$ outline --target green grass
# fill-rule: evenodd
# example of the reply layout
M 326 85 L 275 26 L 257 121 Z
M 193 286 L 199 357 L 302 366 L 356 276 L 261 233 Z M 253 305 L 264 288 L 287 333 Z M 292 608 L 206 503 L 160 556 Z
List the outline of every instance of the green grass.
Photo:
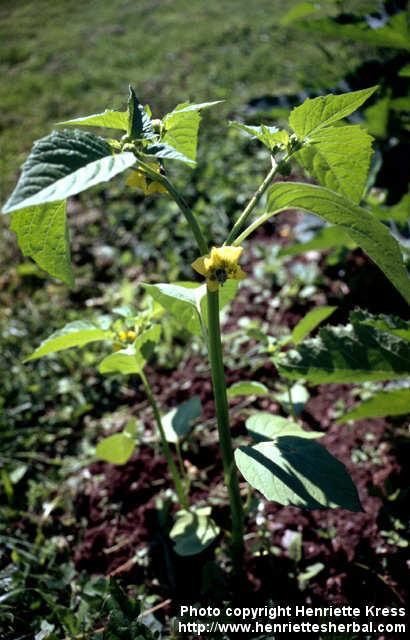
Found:
M 287 93 L 308 86 L 322 87 L 331 84 L 357 63 L 360 53 L 358 46 L 336 43 L 326 45 L 327 53 L 295 30 L 286 30 L 278 26 L 279 17 L 296 1 L 264 0 L 252 3 L 247 0 L 122 0 L 97 0 L 81 3 L 76 0 L 38 0 L 34 1 L 3 0 L 0 9 L 0 102 L 2 106 L 0 113 L 0 200 L 4 201 L 17 175 L 18 169 L 35 138 L 45 136 L 55 121 L 102 110 L 106 107 L 120 108 L 124 105 L 128 81 L 134 84 L 141 99 L 151 104 L 157 113 L 173 107 L 175 103 L 188 98 L 198 100 L 226 98 L 227 102 L 220 113 L 226 115 L 255 96 L 277 92 Z

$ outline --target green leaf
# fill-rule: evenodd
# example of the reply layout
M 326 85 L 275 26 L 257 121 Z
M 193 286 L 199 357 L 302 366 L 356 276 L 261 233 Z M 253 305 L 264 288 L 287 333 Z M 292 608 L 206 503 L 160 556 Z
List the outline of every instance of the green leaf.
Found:
M 133 165 L 136 161 L 134 154 L 129 152 L 124 152 L 117 155 L 113 155 L 110 147 L 104 139 L 87 132 L 74 130 L 53 131 L 49 136 L 36 142 L 29 156 L 23 166 L 22 172 L 17 185 L 3 209 L 4 213 L 45 203 L 60 201 L 87 189 L 99 183 L 107 181 L 119 173 Z
M 177 512 L 176 517 L 176 521 L 170 532 L 170 538 L 174 541 L 176 553 L 181 556 L 190 556 L 198 554 L 208 547 L 215 539 L 219 534 L 220 530 L 210 516 L 210 508 L 204 508 L 195 510 L 195 512 L 184 510 Z
M 267 441 L 251 446 L 242 447 L 235 451 L 235 460 L 240 471 L 249 484 L 263 494 L 265 498 L 286 506 L 290 505 L 308 509 L 342 508 L 354 511 L 362 511 L 356 489 L 344 465 L 330 454 L 323 446 L 309 439 L 293 436 L 281 436 L 274 442 Z
M 39 346 L 25 361 L 26 362 L 37 359 L 49 354 L 75 347 L 82 347 L 92 342 L 106 340 L 110 338 L 111 332 L 102 329 L 94 323 L 86 320 L 82 320 L 69 323 L 59 330 L 53 333 L 45 340 Z
M 195 335 L 200 335 L 201 329 L 199 312 L 200 308 L 200 300 L 206 293 L 206 285 L 200 285 L 190 282 L 167 284 L 166 283 L 153 285 L 147 284 L 142 285 L 149 295 L 176 318 L 182 326 Z
M 103 374 L 110 373 L 120 373 L 124 375 L 135 374 L 140 374 L 152 353 L 156 343 L 160 340 L 161 329 L 159 325 L 153 325 L 148 329 L 139 334 L 133 344 L 128 347 L 108 355 L 99 365 L 99 372 Z
M 255 381 L 244 381 L 240 382 L 237 382 L 231 385 L 227 390 L 228 397 L 233 397 L 246 395 L 263 396 L 269 394 L 269 389 L 262 383 Z
M 398 75 L 401 77 L 410 77 L 410 63 L 408 63 L 401 68 Z
M 358 125 L 328 127 L 320 130 L 309 138 L 310 142 L 295 154 L 295 158 L 306 170 L 312 176 L 321 184 L 341 194 L 356 203 L 360 202 L 366 185 L 372 151 L 372 138 Z
M 351 313 L 349 317 L 351 322 L 356 325 L 360 323 L 366 326 L 373 327 L 382 331 L 385 331 L 393 335 L 401 337 L 405 340 L 410 341 L 410 321 L 406 321 L 393 315 L 380 314 L 382 315 L 375 315 L 361 309 L 357 309 Z
M 348 249 L 353 249 L 357 247 L 356 243 L 352 241 L 348 234 L 339 227 L 335 226 L 328 226 L 321 228 L 309 241 L 298 243 L 294 243 L 282 248 L 279 252 L 279 256 L 299 255 L 311 251 L 320 251 L 340 247 L 345 247 Z
M 124 112 L 112 110 L 105 110 L 104 112 L 83 117 L 80 117 L 57 123 L 58 125 L 89 126 L 102 127 L 127 131 L 128 129 L 128 112 Z
M 298 344 L 322 322 L 335 312 L 336 307 L 332 306 L 323 306 L 321 307 L 317 307 L 308 312 L 297 324 L 294 328 L 291 335 L 291 339 L 294 344 Z
M 349 235 L 369 256 L 379 267 L 402 295 L 406 301 L 410 303 L 410 281 L 403 260 L 400 246 L 390 233 L 386 226 L 381 223 L 368 211 L 350 202 L 341 196 L 323 187 L 303 183 L 290 182 L 274 184 L 269 193 L 268 200 L 268 209 L 269 213 L 259 219 L 261 224 L 272 214 L 291 208 L 301 209 L 319 216 L 331 224 L 335 224 Z
M 201 335 L 201 315 L 206 326 L 207 324 L 206 285 L 199 285 L 193 282 L 183 282 L 172 284 L 162 283 L 154 285 L 142 283 L 144 288 L 160 305 L 174 316 L 182 326 L 195 335 Z M 237 290 L 238 282 L 233 280 L 228 280 L 223 286 L 219 288 L 219 303 L 221 309 L 229 303 L 235 295 Z
M 221 101 L 212 102 L 197 104 L 184 103 L 177 105 L 173 111 L 169 113 L 164 117 L 163 122 L 165 133 L 161 141 L 173 148 L 191 161 L 195 161 L 197 151 L 198 131 L 201 117 L 199 112 L 202 108 L 213 106 Z
M 10 229 L 16 233 L 19 246 L 23 254 L 30 257 L 43 269 L 51 275 L 61 280 L 70 286 L 74 285 L 74 280 L 72 272 L 69 245 L 69 235 L 66 217 L 66 201 L 61 201 L 25 208 L 12 213 Z
M 279 416 L 273 415 L 267 412 L 259 412 L 250 416 L 246 421 L 246 427 L 249 433 L 254 439 L 259 441 L 264 440 L 272 440 L 284 436 L 297 436 L 302 438 L 313 439 L 322 437 L 324 433 L 313 431 L 304 431 L 299 424 L 289 419 Z
M 257 139 L 270 150 L 271 150 L 278 145 L 283 148 L 287 146 L 289 139 L 289 133 L 285 130 L 280 130 L 276 127 L 263 125 L 257 126 L 251 126 L 236 122 L 230 122 L 230 125 L 244 132 L 252 137 Z
M 148 139 L 153 138 L 154 132 L 151 119 L 143 105 L 140 103 L 132 86 L 130 84 L 129 89 L 128 108 L 127 112 L 128 116 L 128 124 L 127 128 L 128 134 L 133 140 L 138 139 Z
M 309 339 L 302 343 L 294 350 L 279 354 L 274 360 L 280 374 L 294 380 L 305 379 L 313 384 L 340 383 L 392 380 L 410 377 L 410 343 L 396 335 L 355 320 L 354 313 L 350 317 L 352 325 L 322 328 L 317 338 Z
M 330 94 L 328 95 L 306 100 L 303 104 L 293 109 L 289 118 L 289 123 L 299 139 L 304 139 L 309 136 L 316 134 L 322 129 L 348 116 L 360 107 L 379 87 L 375 86 L 370 88 L 358 91 L 337 95 Z
M 149 156 L 152 156 L 157 158 L 164 159 L 177 160 L 182 162 L 191 166 L 195 165 L 196 163 L 184 154 L 165 142 L 160 143 L 152 144 L 145 149 L 144 153 Z
M 162 417 L 162 423 L 166 436 L 168 442 L 176 443 L 186 435 L 191 430 L 193 422 L 201 415 L 202 409 L 202 405 L 199 396 L 194 396 L 174 409 L 173 409 Z
M 352 409 L 336 421 L 340 423 L 348 422 L 350 420 L 360 420 L 366 418 L 370 418 L 392 416 L 410 414 L 410 388 L 402 388 L 393 390 L 379 392 L 370 398 L 358 404 Z
M 131 437 L 125 433 L 118 433 L 105 438 L 99 442 L 96 448 L 96 457 L 99 459 L 113 464 L 122 465 L 128 462 L 132 455 L 135 447 L 135 443 Z

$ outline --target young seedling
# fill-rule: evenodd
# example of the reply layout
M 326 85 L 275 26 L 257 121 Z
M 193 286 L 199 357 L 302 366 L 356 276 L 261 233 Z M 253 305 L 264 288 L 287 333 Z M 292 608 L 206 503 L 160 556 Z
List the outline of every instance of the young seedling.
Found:
M 253 231 L 280 212 L 295 208 L 315 214 L 336 227 L 366 252 L 409 303 L 410 299 L 409 280 L 398 243 L 372 212 L 360 206 L 368 175 L 372 139 L 360 126 L 341 122 L 363 104 L 377 89 L 373 87 L 359 91 L 310 99 L 291 111 L 287 130 L 265 125 L 255 126 L 233 123 L 234 127 L 258 140 L 267 150 L 269 169 L 266 176 L 230 229 L 222 246 L 208 246 L 199 222 L 184 197 L 170 179 L 168 162 L 178 161 L 194 167 L 201 110 L 217 103 L 181 104 L 162 119 L 152 119 L 150 107 L 144 107 L 130 88 L 127 112 L 110 111 L 62 123 L 81 128 L 57 130 L 35 144 L 15 189 L 4 207 L 4 212 L 12 214 L 12 225 L 23 253 L 30 256 L 46 271 L 72 285 L 65 206 L 66 199 L 132 168 L 129 182 L 147 193 L 166 193 L 175 201 L 190 227 L 199 254 L 192 266 L 205 280 L 204 285 L 148 285 L 147 291 L 192 331 L 205 336 L 209 355 L 221 454 L 232 517 L 231 547 L 236 566 L 240 566 L 243 549 L 244 513 L 236 465 L 250 485 L 272 500 L 305 508 L 345 508 L 357 512 L 361 507 L 357 492 L 344 466 L 313 439 L 316 434 L 305 432 L 296 422 L 259 414 L 246 425 L 256 443 L 233 451 L 221 339 L 220 308 L 234 294 L 236 282 L 245 276 L 239 262 L 244 249 L 243 244 Z M 286 351 L 277 362 L 280 370 L 299 380 L 315 368 L 312 362 Z M 280 175 L 289 176 L 294 162 L 298 163 L 318 184 L 289 181 L 274 181 Z M 123 131 L 122 137 L 113 141 L 83 131 L 83 126 L 100 126 Z M 188 517 L 190 532 L 203 525 L 204 511 Z M 259 215 L 253 215 L 259 205 Z

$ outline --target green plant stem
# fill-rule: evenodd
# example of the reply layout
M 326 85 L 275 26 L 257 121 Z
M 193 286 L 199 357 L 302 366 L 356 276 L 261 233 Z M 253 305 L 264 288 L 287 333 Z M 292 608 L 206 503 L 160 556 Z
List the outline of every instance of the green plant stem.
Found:
M 232 521 L 232 555 L 238 567 L 241 566 L 241 559 L 244 549 L 243 537 L 244 529 L 244 515 L 234 457 L 230 431 L 228 402 L 222 352 L 219 312 L 219 300 L 218 291 L 211 293 L 208 289 L 207 294 L 209 342 L 209 355 L 219 436 L 220 448 L 222 457 L 225 483 L 228 489 Z
M 245 224 L 247 220 L 259 202 L 261 198 L 271 183 L 277 172 L 277 164 L 272 156 L 272 167 L 267 175 L 259 187 L 255 192 L 229 233 L 225 243 L 226 245 L 230 245 L 236 240 L 239 233 Z
M 187 496 L 185 492 L 183 483 L 180 477 L 172 455 L 170 447 L 166 437 L 158 407 L 150 385 L 144 372 L 141 372 L 141 377 L 148 399 L 153 411 L 155 420 L 158 428 L 164 453 L 174 484 L 177 495 L 181 506 L 187 509 L 189 505 Z
M 295 410 L 294 403 L 293 405 L 292 390 L 290 385 L 291 384 L 287 385 L 288 396 L 290 413 L 293 419 L 296 420 L 297 420 L 297 416 Z
M 169 179 L 165 176 L 152 170 L 150 166 L 138 158 L 138 163 L 147 175 L 153 180 L 160 183 L 165 187 L 172 197 L 185 217 L 193 233 L 201 255 L 208 253 L 208 246 L 197 220 L 194 214 L 185 200 Z

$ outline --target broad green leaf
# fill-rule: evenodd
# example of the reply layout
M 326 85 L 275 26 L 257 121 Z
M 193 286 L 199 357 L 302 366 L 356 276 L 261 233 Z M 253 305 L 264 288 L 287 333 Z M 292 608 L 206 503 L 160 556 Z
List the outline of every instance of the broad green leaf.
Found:
M 193 422 L 201 415 L 202 407 L 199 396 L 193 396 L 193 397 L 170 411 L 162 417 L 162 422 L 166 437 L 168 442 L 176 443 L 186 435 L 191 430 Z
M 128 129 L 128 113 L 124 111 L 124 112 L 112 110 L 105 110 L 104 112 L 87 116 L 77 118 L 57 123 L 59 125 L 105 127 L 105 128 L 116 129 L 127 131 Z
M 76 130 L 53 131 L 49 136 L 36 142 L 29 156 L 24 164 L 20 178 L 13 192 L 3 209 L 3 213 L 51 202 L 60 201 L 87 189 L 99 183 L 107 181 L 119 173 L 133 165 L 137 160 L 132 152 L 125 152 L 113 155 L 110 147 L 104 139 L 88 132 Z
M 161 329 L 159 325 L 154 325 L 140 334 L 139 334 L 133 344 L 128 347 L 115 352 L 103 359 L 99 366 L 99 372 L 103 374 L 110 373 L 120 373 L 124 375 L 135 374 L 140 374 L 142 371 L 160 337 Z
M 130 436 L 125 433 L 118 433 L 105 438 L 98 443 L 96 449 L 96 457 L 99 459 L 113 464 L 122 465 L 128 462 L 132 455 L 135 447 L 134 441 Z
M 96 324 L 86 320 L 81 320 L 69 323 L 59 330 L 53 333 L 45 340 L 41 344 L 29 357 L 25 359 L 25 362 L 37 359 L 49 354 L 75 347 L 82 347 L 92 342 L 106 340 L 110 338 L 111 332 L 103 329 Z
M 360 403 L 336 421 L 342 423 L 352 420 L 360 420 L 366 418 L 370 418 L 392 416 L 410 414 L 410 387 L 386 391 L 380 391 L 370 398 Z
M 309 138 L 310 142 L 295 154 L 295 158 L 306 170 L 312 176 L 322 185 L 343 195 L 354 202 L 359 203 L 363 195 L 366 184 L 372 152 L 372 138 L 358 125 L 328 127 L 320 130 Z
M 278 145 L 284 149 L 288 143 L 289 137 L 287 130 L 280 130 L 274 126 L 265 126 L 267 125 L 253 126 L 247 125 L 237 122 L 230 122 L 230 125 L 246 133 L 252 137 L 257 139 L 270 150 L 271 150 Z
M 62 201 L 29 207 L 12 213 L 10 228 L 16 233 L 19 246 L 23 254 L 30 257 L 43 269 L 52 276 L 61 280 L 70 286 L 74 284 L 70 258 L 69 235 L 66 217 L 66 201 Z
M 196 160 L 198 132 L 200 121 L 200 114 L 198 110 L 183 110 L 188 104 L 187 102 L 176 107 L 174 111 L 166 115 L 163 120 L 163 124 L 165 129 L 165 133 L 161 141 L 170 146 L 190 160 L 194 161 Z
M 294 380 L 304 379 L 313 384 L 340 383 L 356 383 L 366 381 L 396 380 L 410 377 L 410 343 L 398 336 L 363 323 L 357 322 L 352 325 L 322 328 L 319 332 L 319 337 L 307 340 L 294 349 L 276 356 L 275 362 L 280 374 Z
M 259 412 L 250 416 L 246 421 L 246 427 L 250 435 L 256 440 L 272 440 L 284 436 L 297 436 L 302 438 L 313 439 L 322 437 L 324 433 L 313 431 L 304 431 L 299 424 L 289 419 L 279 416 L 273 415 L 267 412 Z
M 237 382 L 232 384 L 227 390 L 228 397 L 233 397 L 247 395 L 262 396 L 267 395 L 270 393 L 268 388 L 262 383 L 255 381 L 243 381 L 241 382 Z
M 199 312 L 200 299 L 206 294 L 206 285 L 198 285 L 195 283 L 185 282 L 187 283 L 163 284 L 155 284 L 157 285 L 145 284 L 142 285 L 149 295 L 176 318 L 182 326 L 195 335 L 200 335 L 201 331 Z
M 171 284 L 163 283 L 154 285 L 146 284 L 142 285 L 147 292 L 165 309 L 173 315 L 179 322 L 182 326 L 195 335 L 201 335 L 201 323 L 200 319 L 201 315 L 206 326 L 207 324 L 206 285 L 199 285 L 193 282 L 182 282 L 180 283 Z M 228 280 L 223 286 L 219 288 L 219 303 L 221 309 L 229 303 L 236 294 L 238 283 L 233 280 Z
M 294 344 L 298 344 L 322 322 L 330 316 L 337 308 L 333 306 L 323 306 L 321 307 L 317 307 L 308 312 L 298 323 L 294 328 L 291 335 L 291 339 Z
M 170 532 L 170 537 L 173 541 L 175 546 L 175 552 L 181 556 L 189 556 L 198 554 L 208 547 L 215 539 L 219 534 L 220 530 L 210 516 L 210 509 L 199 509 L 195 512 L 184 510 L 177 512 L 176 517 L 176 521 Z
M 127 113 L 128 119 L 127 128 L 128 134 L 133 140 L 138 139 L 150 139 L 154 136 L 154 132 L 151 119 L 144 106 L 140 103 L 132 86 L 130 84 L 129 89 L 128 106 Z
M 169 144 L 164 142 L 153 144 L 147 147 L 144 152 L 146 155 L 151 156 L 158 158 L 163 159 L 177 160 L 189 165 L 192 166 L 196 164 L 194 160 L 191 159 L 185 155 Z
M 357 244 L 351 239 L 347 233 L 337 226 L 328 226 L 322 228 L 309 240 L 305 242 L 295 243 L 289 245 L 282 248 L 279 253 L 279 256 L 299 255 L 311 251 L 319 251 L 336 248 L 337 247 L 345 247 L 348 249 L 353 249 L 357 247 Z
M 410 281 L 403 260 L 400 246 L 390 233 L 386 226 L 381 223 L 368 211 L 348 201 L 342 196 L 322 187 L 303 183 L 290 182 L 274 184 L 269 193 L 268 200 L 268 214 L 260 218 L 260 223 L 264 222 L 271 214 L 291 208 L 298 208 L 317 215 L 324 219 L 329 223 L 337 225 L 351 237 L 369 256 L 376 263 L 405 299 L 410 304 Z
M 309 2 L 299 2 L 293 7 L 284 14 L 278 23 L 283 26 L 287 26 L 293 22 L 299 19 L 304 18 L 318 12 L 320 7 L 315 3 Z
M 328 95 L 306 100 L 303 104 L 293 109 L 289 118 L 289 123 L 299 139 L 304 139 L 318 133 L 322 129 L 348 116 L 356 110 L 379 88 L 375 86 L 370 88 L 358 91 L 337 95 L 330 94 Z
M 291 505 L 308 509 L 342 508 L 354 511 L 362 511 L 356 489 L 344 465 L 330 454 L 324 447 L 312 440 L 295 436 L 278 437 L 274 442 L 267 441 L 251 446 L 242 447 L 235 451 L 235 460 L 240 471 L 250 485 L 262 493 L 266 499 L 274 501 L 285 506 Z

